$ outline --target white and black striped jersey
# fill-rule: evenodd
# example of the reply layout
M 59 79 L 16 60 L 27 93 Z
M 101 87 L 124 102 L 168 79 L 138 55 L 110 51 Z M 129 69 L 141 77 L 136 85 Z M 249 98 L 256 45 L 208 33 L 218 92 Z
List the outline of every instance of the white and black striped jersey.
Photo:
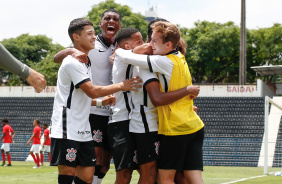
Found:
M 155 55 L 145 55 L 135 54 L 131 51 L 126 50 L 122 49 L 117 49 L 115 53 L 116 53 L 118 58 L 119 56 L 121 61 L 127 64 L 131 64 L 135 66 L 139 66 L 141 68 L 145 69 L 149 69 L 150 72 L 155 72 L 159 74 L 159 79 L 163 87 L 165 92 L 167 92 L 169 84 L 172 74 L 174 64 L 167 56 Z M 180 55 L 179 51 L 175 50 L 171 52 L 176 55 L 181 56 Z
M 148 70 L 139 68 L 138 66 L 134 66 L 133 69 L 133 76 L 138 76 L 142 79 L 143 83 L 143 87 L 138 90 L 137 92 L 133 91 L 131 92 L 132 94 L 132 98 L 133 108 L 132 110 L 129 131 L 134 133 L 138 133 L 153 132 L 158 131 L 158 116 L 157 109 L 152 103 L 146 89 L 146 85 L 153 81 L 159 81 L 157 77 L 156 73 L 152 73 Z
M 131 102 L 130 104 L 131 98 L 131 93 L 128 91 L 121 91 L 114 93 L 115 99 L 115 105 L 110 107 L 111 109 L 111 113 L 109 123 L 118 122 L 122 121 L 129 120 L 129 115 L 131 111 Z M 121 62 L 120 61 L 118 57 L 116 57 L 113 64 L 112 73 L 112 80 L 113 84 L 121 82 L 125 80 L 126 79 L 132 78 L 132 65 Z
M 93 140 L 92 138 L 89 120 L 90 109 L 92 100 L 78 87 L 82 84 L 88 81 L 91 81 L 91 63 L 90 61 L 86 64 L 80 62 L 76 59 L 71 56 L 67 56 L 63 61 L 58 72 L 57 89 L 54 100 L 53 112 L 51 122 L 50 137 L 53 138 L 66 139 L 84 142 Z
M 95 43 L 95 49 L 93 49 L 89 52 L 88 56 L 90 59 L 92 63 L 91 67 L 92 71 L 92 81 L 94 85 L 106 86 L 111 84 L 111 79 L 112 65 L 109 61 L 109 56 L 113 54 L 112 53 L 115 48 L 115 43 L 112 45 L 107 44 L 104 40 L 101 35 L 98 35 L 96 40 Z M 105 116 L 109 116 L 110 114 L 110 110 L 109 106 L 92 106 L 91 108 L 91 112 L 89 113 L 93 114 Z

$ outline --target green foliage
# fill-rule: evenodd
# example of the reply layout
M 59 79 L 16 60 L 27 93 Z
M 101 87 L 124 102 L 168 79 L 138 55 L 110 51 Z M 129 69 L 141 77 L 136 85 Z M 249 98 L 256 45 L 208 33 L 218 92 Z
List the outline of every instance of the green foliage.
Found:
M 58 44 L 53 44 L 51 39 L 44 35 L 37 35 L 33 36 L 28 34 L 23 34 L 15 38 L 5 39 L 1 42 L 9 51 L 14 56 L 19 60 L 39 72 L 43 74 L 46 78 L 48 85 L 56 85 L 57 73 L 59 66 L 53 62 L 53 58 L 54 54 L 60 50 L 64 49 L 64 47 Z M 24 84 L 28 84 L 17 76 L 8 72 L 1 70 L 1 74 L 3 78 L 8 78 L 9 81 L 6 85 L 13 86 Z
M 145 39 L 147 34 L 147 23 L 144 19 L 146 18 L 139 13 L 134 13 L 130 10 L 132 9 L 126 5 L 123 5 L 115 3 L 114 0 L 106 0 L 105 2 L 101 2 L 98 4 L 94 5 L 92 9 L 88 12 L 88 14 L 86 18 L 92 21 L 94 25 L 94 28 L 97 34 L 101 33 L 99 25 L 101 18 L 102 13 L 106 10 L 109 9 L 115 9 L 121 14 L 122 18 L 121 22 L 122 28 L 133 27 L 137 28 L 141 33 L 143 37 L 143 39 Z

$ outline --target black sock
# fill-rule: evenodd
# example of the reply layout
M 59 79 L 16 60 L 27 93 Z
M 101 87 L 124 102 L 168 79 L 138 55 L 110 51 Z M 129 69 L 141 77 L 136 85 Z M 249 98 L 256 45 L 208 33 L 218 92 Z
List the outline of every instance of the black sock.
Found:
M 101 165 L 96 165 L 95 167 L 95 171 L 94 176 L 98 176 L 102 167 Z
M 76 176 L 75 175 L 73 180 L 74 184 L 89 184 L 87 183 L 79 178 L 79 177 Z
M 68 175 L 58 175 L 58 184 L 72 184 L 74 176 Z
M 100 179 L 103 179 L 106 174 L 101 172 L 98 174 L 98 178 Z

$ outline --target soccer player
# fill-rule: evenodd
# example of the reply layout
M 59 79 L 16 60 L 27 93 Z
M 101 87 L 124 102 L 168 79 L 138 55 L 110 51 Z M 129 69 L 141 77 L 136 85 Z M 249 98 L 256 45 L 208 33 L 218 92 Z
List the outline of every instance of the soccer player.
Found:
M 111 84 L 111 80 L 110 80 L 112 69 L 112 65 L 109 61 L 109 57 L 112 53 L 116 46 L 115 38 L 116 34 L 121 28 L 121 15 L 114 9 L 108 9 L 102 13 L 101 18 L 100 24 L 101 34 L 98 35 L 95 44 L 95 48 L 90 51 L 88 55 L 92 63 L 91 67 L 92 73 L 92 81 L 94 85 L 98 85 L 105 86 Z M 91 108 L 91 113 L 89 119 L 91 126 L 91 130 L 94 141 L 96 157 L 96 163 L 94 179 L 93 184 L 100 184 L 105 175 L 110 167 L 110 161 L 112 157 L 112 153 L 111 153 L 107 138 L 107 128 L 110 112 L 109 106 L 102 106 L 100 102 L 100 98 L 97 106 Z M 67 57 L 69 55 L 73 56 L 82 62 L 88 62 L 87 55 L 80 51 L 75 48 L 68 48 L 57 53 L 54 58 L 54 62 L 58 63 L 62 62 L 63 58 Z
M 43 130 L 44 140 L 41 146 L 40 152 L 41 164 L 42 165 L 43 165 L 44 157 L 43 153 L 45 152 L 43 151 L 46 151 L 48 155 L 49 159 L 49 164 L 51 163 L 51 159 L 50 148 L 51 141 L 49 135 L 49 130 L 47 124 L 43 124 Z
M 3 138 L 3 143 L 1 147 L 2 160 L 3 162 L 1 166 L 4 166 L 5 164 L 5 153 L 6 153 L 8 161 L 8 162 L 7 166 L 11 166 L 11 161 L 10 148 L 10 144 L 12 143 L 15 136 L 15 133 L 11 126 L 8 123 L 8 119 L 4 118 L 3 120 L 2 118 L 3 130 L 3 134 L 0 139 L 1 142 Z
M 116 172 L 116 184 L 129 184 L 131 179 L 132 172 L 136 165 L 133 161 L 135 148 L 132 135 L 129 131 L 129 115 L 132 109 L 131 104 L 131 94 L 127 91 L 121 91 L 114 94 L 116 101 L 115 106 L 111 106 L 111 114 L 108 126 L 108 134 L 110 146 L 113 152 L 113 156 Z M 124 28 L 117 34 L 116 39 L 119 47 L 129 50 L 134 48 L 139 45 L 143 44 L 142 36 L 138 29 L 134 28 Z M 113 83 L 117 83 L 129 78 L 132 76 L 132 66 L 119 61 L 116 57 L 113 63 L 112 78 Z
M 63 61 L 58 73 L 57 90 L 55 97 L 50 131 L 51 143 L 51 165 L 58 166 L 59 175 L 58 176 L 58 184 L 84 184 L 92 182 L 95 169 L 96 158 L 95 157 L 94 142 L 91 134 L 91 130 L 89 120 L 90 109 L 91 105 L 105 105 L 113 103 L 114 98 L 110 96 L 107 96 L 121 90 L 127 91 L 132 90 L 136 90 L 137 85 L 140 81 L 135 78 L 118 83 L 106 86 L 100 86 L 94 85 L 91 81 L 91 66 L 92 62 L 89 59 L 87 64 L 80 62 L 72 56 L 68 56 Z M 95 48 L 95 41 L 96 37 L 92 22 L 86 19 L 79 18 L 72 21 L 71 22 L 68 29 L 69 35 L 75 48 L 83 52 L 88 55 L 89 51 Z M 102 96 L 106 96 L 101 101 L 94 99 Z
M 40 164 L 39 151 L 40 141 L 42 133 L 42 131 L 39 125 L 40 124 L 40 120 L 39 119 L 35 119 L 33 123 L 34 127 L 33 133 L 31 137 L 27 142 L 27 145 L 29 145 L 32 139 L 33 141 L 33 142 L 32 146 L 30 150 L 30 153 L 32 157 L 33 158 L 36 165 L 33 168 L 35 169 L 40 168 Z M 35 152 L 35 156 L 34 154 Z
M 160 158 L 158 168 L 158 181 L 160 184 L 173 183 L 175 174 L 177 170 L 183 171 L 185 179 L 191 184 L 198 183 L 196 184 L 204 183 L 200 172 L 203 170 L 202 151 L 202 147 L 204 136 L 203 123 L 193 109 L 193 99 L 199 94 L 199 89 L 192 85 L 191 75 L 184 57 L 179 51 L 175 49 L 180 39 L 180 32 L 176 25 L 166 22 L 158 22 L 152 25 L 153 32 L 152 37 L 151 46 L 142 51 L 145 47 L 137 47 L 131 52 L 119 49 L 116 51 L 117 57 L 123 57 L 123 61 L 143 68 L 148 69 L 152 72 L 159 72 L 159 84 L 155 82 L 150 83 L 155 90 L 148 91 L 153 104 L 158 107 L 159 122 L 160 146 L 159 150 Z M 183 88 L 183 86 L 185 91 L 185 86 L 188 86 L 186 90 L 190 92 L 185 97 L 181 98 L 174 95 L 164 101 L 161 97 L 164 92 L 168 92 Z M 158 56 L 135 55 L 134 53 L 150 53 L 151 48 L 154 55 L 160 55 Z

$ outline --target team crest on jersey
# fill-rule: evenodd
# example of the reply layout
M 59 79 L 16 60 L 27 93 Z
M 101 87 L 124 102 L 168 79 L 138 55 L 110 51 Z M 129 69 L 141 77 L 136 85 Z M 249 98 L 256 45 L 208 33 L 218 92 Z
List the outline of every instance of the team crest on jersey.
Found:
M 159 154 L 159 148 L 160 144 L 159 141 L 154 143 L 155 145 L 155 150 L 158 156 Z
M 137 154 L 137 150 L 135 150 L 134 153 L 133 161 L 137 164 L 138 164 Z
M 93 132 L 94 136 L 93 134 L 93 140 L 99 143 L 100 142 L 102 142 L 102 137 L 103 139 L 102 135 L 103 133 L 99 130 L 96 131 L 95 129 Z
M 67 149 L 68 154 L 67 152 L 66 156 L 67 157 L 65 158 L 71 162 L 75 160 L 76 158 L 76 152 L 78 151 L 73 148 L 69 149 Z

